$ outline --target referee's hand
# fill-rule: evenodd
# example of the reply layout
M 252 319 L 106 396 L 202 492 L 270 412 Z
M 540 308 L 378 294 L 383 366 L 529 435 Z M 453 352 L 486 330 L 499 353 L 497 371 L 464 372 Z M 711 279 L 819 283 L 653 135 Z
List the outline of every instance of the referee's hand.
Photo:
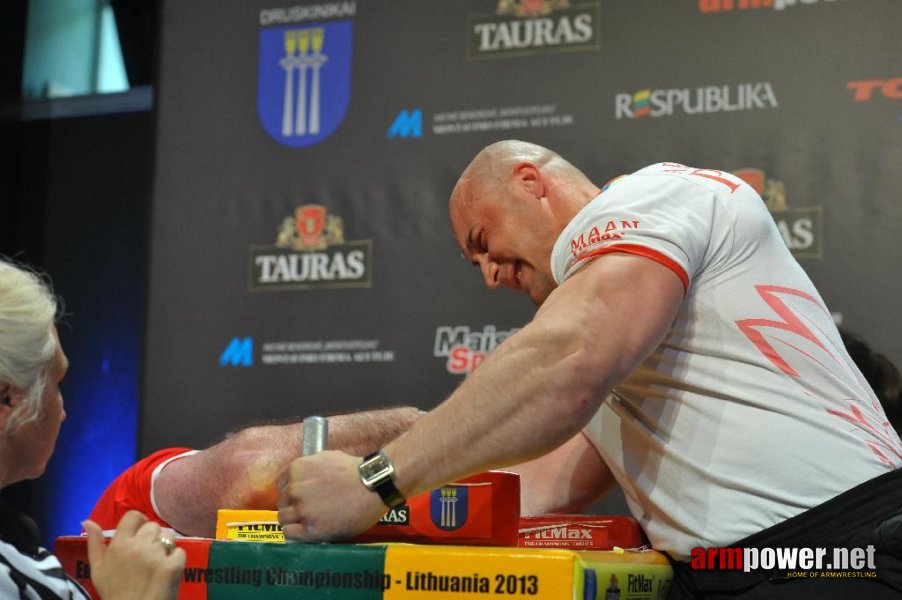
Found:
M 149 521 L 143 514 L 136 511 L 128 511 L 117 525 L 116 534 L 106 546 L 101 527 L 89 519 L 82 524 L 88 538 L 87 545 L 92 581 L 102 600 L 167 600 L 176 598 L 186 561 L 186 555 L 183 549 L 172 546 L 171 542 L 161 534 L 160 525 Z

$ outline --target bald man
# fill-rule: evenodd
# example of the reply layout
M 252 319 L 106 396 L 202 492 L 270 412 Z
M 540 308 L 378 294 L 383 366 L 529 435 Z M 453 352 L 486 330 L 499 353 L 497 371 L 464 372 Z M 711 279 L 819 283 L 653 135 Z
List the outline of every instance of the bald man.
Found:
M 547 148 L 511 139 L 482 149 L 462 174 L 450 197 L 449 215 L 461 253 L 478 268 L 488 288 L 506 287 L 527 294 L 539 307 L 533 320 L 498 347 L 450 397 L 377 453 L 361 459 L 335 451 L 293 461 L 280 503 L 280 518 L 289 537 L 312 541 L 347 537 L 365 529 L 402 499 L 484 469 L 526 461 L 586 438 L 603 459 L 599 482 L 610 472 L 623 487 L 630 507 L 655 547 L 673 557 L 676 575 L 673 597 L 700 597 L 705 590 L 742 590 L 743 597 L 850 597 L 846 585 L 861 586 L 859 581 L 802 580 L 774 586 L 774 573 L 760 570 L 710 578 L 687 567 L 702 548 L 732 546 L 814 546 L 867 544 L 880 561 L 880 577 L 867 583 L 870 596 L 896 595 L 902 590 L 896 570 L 902 543 L 880 547 L 902 503 L 898 466 L 902 463 L 902 446 L 872 392 L 848 356 L 821 296 L 787 249 L 761 198 L 741 179 L 720 171 L 662 162 L 617 179 L 602 190 L 571 163 Z

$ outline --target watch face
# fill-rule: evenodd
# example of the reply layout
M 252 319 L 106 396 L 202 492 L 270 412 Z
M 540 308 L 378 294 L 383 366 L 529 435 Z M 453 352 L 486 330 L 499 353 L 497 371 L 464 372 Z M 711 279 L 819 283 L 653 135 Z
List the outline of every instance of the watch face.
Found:
M 359 471 L 361 478 L 366 485 L 370 486 L 393 474 L 393 467 L 391 463 L 384 454 L 380 454 L 368 460 L 363 461 L 359 467 Z

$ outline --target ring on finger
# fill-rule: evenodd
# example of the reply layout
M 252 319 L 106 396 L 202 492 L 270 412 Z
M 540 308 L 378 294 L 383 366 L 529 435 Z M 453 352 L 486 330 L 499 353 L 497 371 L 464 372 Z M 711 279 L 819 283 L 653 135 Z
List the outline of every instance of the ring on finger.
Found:
M 171 537 L 165 536 L 160 536 L 155 540 L 162 545 L 167 555 L 170 555 L 175 550 L 176 546 L 174 542 Z

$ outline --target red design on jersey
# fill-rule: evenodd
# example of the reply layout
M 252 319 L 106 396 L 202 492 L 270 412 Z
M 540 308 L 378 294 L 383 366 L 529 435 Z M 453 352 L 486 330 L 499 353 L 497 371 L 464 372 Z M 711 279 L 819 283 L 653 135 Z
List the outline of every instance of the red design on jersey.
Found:
M 818 338 L 777 294 L 796 296 L 809 301 L 826 313 L 826 308 L 814 297 L 804 292 L 785 287 L 760 285 L 755 288 L 761 297 L 782 320 L 756 319 L 745 319 L 736 322 L 737 326 L 770 361 L 783 372 L 794 377 L 800 377 L 799 373 L 788 364 L 759 330 L 759 328 L 772 328 L 791 332 L 809 341 L 822 350 L 839 365 L 844 367 L 845 363 L 836 358 Z M 849 413 L 826 408 L 828 414 L 845 419 L 871 439 L 863 440 L 872 453 L 882 462 L 890 468 L 897 468 L 902 465 L 902 445 L 883 415 L 879 403 L 863 404 L 868 416 L 852 400 L 848 400 Z M 823 367 L 821 362 L 800 348 L 784 341 L 782 342 Z
M 673 271 L 680 279 L 684 288 L 684 293 L 688 291 L 689 283 L 689 279 L 684 269 L 677 263 L 656 250 L 644 246 L 631 244 L 618 244 L 598 249 L 597 249 L 579 256 L 573 263 L 570 268 L 572 269 L 581 262 L 611 253 L 626 253 L 645 257 L 653 260 Z
M 778 368 L 783 372 L 791 376 L 798 377 L 798 372 L 789 365 L 765 337 L 758 328 L 769 328 L 778 329 L 794 333 L 813 343 L 836 361 L 835 357 L 817 337 L 785 303 L 777 294 L 791 295 L 808 300 L 826 312 L 825 308 L 819 303 L 818 299 L 804 292 L 786 287 L 776 286 L 759 285 L 754 287 L 761 297 L 782 320 L 758 319 L 746 319 L 735 322 L 737 326 L 762 353 L 767 358 Z M 795 346 L 784 342 L 793 349 L 803 354 L 812 360 L 818 362 L 814 357 Z
M 730 190 L 731 195 L 739 186 L 739 184 L 726 178 L 723 172 L 719 170 L 689 167 L 676 163 L 666 163 L 660 163 L 667 168 L 664 172 L 672 173 L 687 174 L 687 175 L 700 177 L 712 180 L 727 186 Z
M 849 421 L 857 427 L 866 431 L 875 437 L 877 441 L 865 441 L 866 445 L 883 463 L 892 468 L 898 468 L 902 462 L 902 447 L 897 439 L 894 439 L 894 435 L 889 422 L 884 419 L 882 423 L 875 423 L 850 401 L 848 413 L 828 409 L 827 413 Z M 873 403 L 871 407 L 872 411 L 876 416 L 881 414 L 879 403 Z M 888 457 L 882 452 L 881 448 L 887 451 L 895 460 Z

